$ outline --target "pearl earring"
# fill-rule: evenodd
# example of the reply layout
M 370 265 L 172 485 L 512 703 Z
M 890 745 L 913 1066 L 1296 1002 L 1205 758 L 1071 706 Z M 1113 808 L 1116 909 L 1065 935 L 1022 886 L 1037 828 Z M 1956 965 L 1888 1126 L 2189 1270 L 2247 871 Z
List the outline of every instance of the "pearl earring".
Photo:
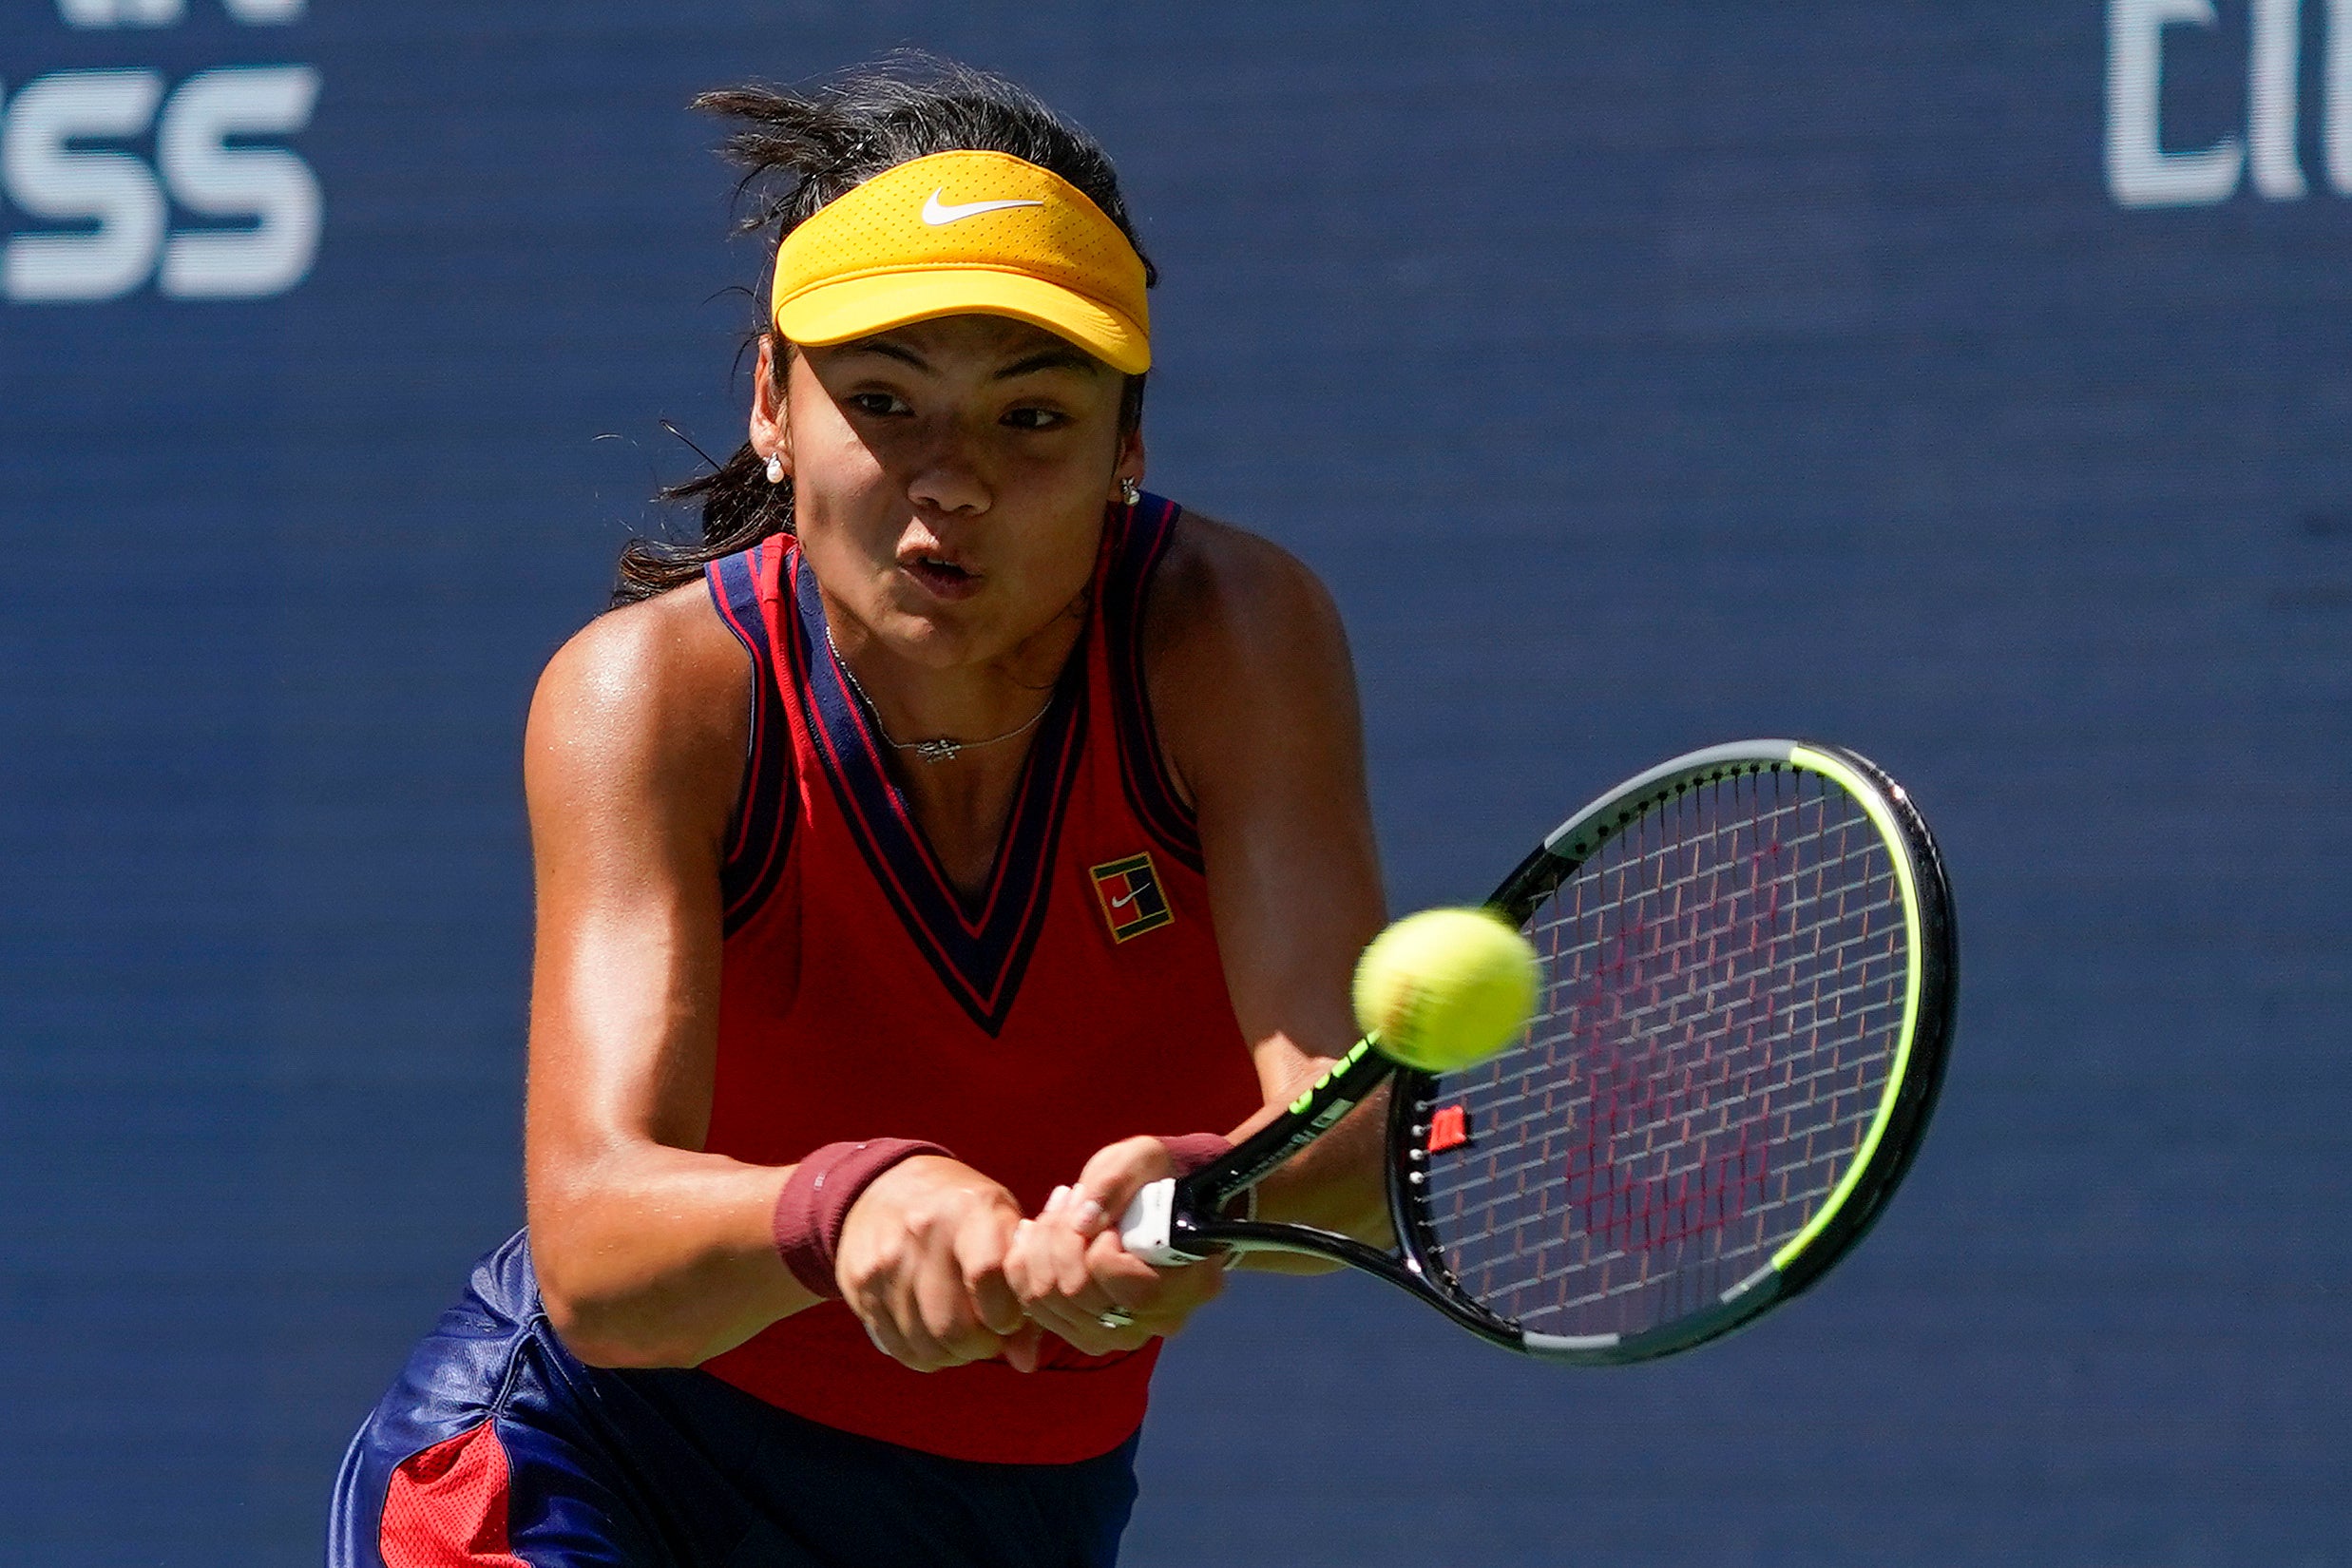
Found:
M 1119 482 L 1119 494 L 1124 505 L 1131 507 L 1137 505 L 1139 499 L 1139 491 L 1137 482 L 1131 478 L 1122 478 Z
M 781 484 L 786 476 L 780 454 L 770 454 L 765 467 L 765 475 L 767 482 L 773 486 Z

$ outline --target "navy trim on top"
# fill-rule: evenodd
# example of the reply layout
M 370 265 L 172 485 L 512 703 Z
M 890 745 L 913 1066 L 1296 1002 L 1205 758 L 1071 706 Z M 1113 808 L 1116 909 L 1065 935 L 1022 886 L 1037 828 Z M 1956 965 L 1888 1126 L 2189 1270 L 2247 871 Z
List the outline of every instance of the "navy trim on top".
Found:
M 801 712 L 858 849 L 910 935 L 948 990 L 982 1029 L 995 1036 L 1008 1013 L 1046 915 L 1059 836 L 1086 740 L 1086 660 L 1084 632 L 1056 686 L 1016 787 L 1013 810 L 989 879 L 975 907 L 963 897 L 941 869 L 883 758 L 882 742 L 825 640 L 825 612 L 814 575 L 796 553 L 791 558 L 794 630 L 785 646 Z
M 710 564 L 705 572 L 716 610 L 754 660 L 752 721 L 744 775 L 731 822 L 720 875 L 724 934 L 732 935 L 752 918 L 776 888 L 788 855 L 797 813 L 791 799 L 791 742 L 782 716 L 775 665 L 760 603 L 759 582 L 764 552 L 782 548 L 781 539 L 773 538 L 748 550 Z
M 1150 834 L 1175 858 L 1197 873 L 1205 870 L 1195 812 L 1181 799 L 1167 768 L 1151 711 L 1143 666 L 1143 620 L 1151 579 L 1173 539 L 1181 508 L 1164 498 L 1146 494 L 1131 508 L 1108 574 L 1102 621 L 1107 645 L 1121 780 L 1131 808 Z

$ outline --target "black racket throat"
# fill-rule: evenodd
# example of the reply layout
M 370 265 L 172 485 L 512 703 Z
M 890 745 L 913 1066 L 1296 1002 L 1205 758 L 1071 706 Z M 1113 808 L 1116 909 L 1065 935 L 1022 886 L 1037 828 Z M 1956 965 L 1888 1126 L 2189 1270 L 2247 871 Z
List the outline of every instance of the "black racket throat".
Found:
M 1176 1181 L 1176 1220 L 1195 1219 L 1205 1226 L 1298 1153 L 1320 1138 L 1371 1097 L 1397 1068 L 1392 1061 L 1379 1053 L 1369 1040 L 1362 1041 L 1316 1080 L 1276 1118 L 1208 1167 Z
M 1413 1085 L 1431 1081 L 1382 1056 L 1367 1040 L 1289 1109 L 1215 1164 L 1175 1182 L 1168 1229 L 1171 1250 L 1192 1257 L 1266 1252 L 1318 1256 L 1379 1277 L 1437 1307 L 1463 1327 L 1497 1344 L 1523 1349 L 1521 1330 L 1453 1289 L 1424 1251 L 1427 1226 L 1414 1212 L 1414 1175 L 1426 1128 L 1415 1126 Z M 1392 1251 L 1320 1227 L 1234 1217 L 1235 1203 L 1267 1176 L 1371 1099 L 1385 1083 L 1392 1087 L 1387 1112 L 1386 1193 L 1388 1215 L 1399 1245 Z

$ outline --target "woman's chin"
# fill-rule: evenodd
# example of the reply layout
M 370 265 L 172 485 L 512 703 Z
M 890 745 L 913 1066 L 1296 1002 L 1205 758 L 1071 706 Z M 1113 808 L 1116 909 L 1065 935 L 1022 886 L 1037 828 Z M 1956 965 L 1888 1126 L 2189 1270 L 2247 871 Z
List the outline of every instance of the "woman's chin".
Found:
M 984 628 L 974 624 L 969 617 L 952 614 L 953 606 L 934 602 L 908 602 L 913 596 L 896 596 L 889 612 L 874 630 L 900 658 L 927 669 L 945 670 L 960 667 L 985 656 L 987 640 Z

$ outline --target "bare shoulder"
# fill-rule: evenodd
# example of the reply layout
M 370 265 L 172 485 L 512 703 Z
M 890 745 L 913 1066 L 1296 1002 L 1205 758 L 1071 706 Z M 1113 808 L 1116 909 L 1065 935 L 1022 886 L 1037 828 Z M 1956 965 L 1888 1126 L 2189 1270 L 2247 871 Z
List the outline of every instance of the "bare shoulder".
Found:
M 554 655 L 542 677 L 539 696 L 599 704 L 619 700 L 634 707 L 649 691 L 685 698 L 706 687 L 732 685 L 739 691 L 749 678 L 750 659 L 712 606 L 707 590 L 700 583 L 691 583 L 602 614 L 577 633 Z
M 731 806 L 749 733 L 751 658 L 715 611 L 702 585 L 692 583 L 599 616 L 557 651 L 543 673 L 533 701 L 526 740 L 526 780 L 536 809 L 545 794 L 566 800 L 580 791 L 641 788 L 683 789 L 698 799 L 681 803 L 709 809 L 699 796 L 715 795 L 721 814 Z
M 1303 625 L 1338 631 L 1338 614 L 1328 591 L 1309 567 L 1271 540 L 1232 525 L 1189 510 L 1182 516 L 1167 554 L 1154 577 L 1146 613 L 1147 648 L 1152 656 L 1189 649 L 1203 653 L 1231 638 L 1247 641 L 1296 633 Z
M 1278 545 L 1241 528 L 1188 511 L 1154 577 L 1145 609 L 1143 639 L 1147 681 L 1154 717 L 1179 784 L 1194 799 L 1243 753 L 1263 757 L 1292 754 L 1326 737 L 1345 747 L 1360 743 L 1352 665 L 1337 606 L 1314 572 Z

